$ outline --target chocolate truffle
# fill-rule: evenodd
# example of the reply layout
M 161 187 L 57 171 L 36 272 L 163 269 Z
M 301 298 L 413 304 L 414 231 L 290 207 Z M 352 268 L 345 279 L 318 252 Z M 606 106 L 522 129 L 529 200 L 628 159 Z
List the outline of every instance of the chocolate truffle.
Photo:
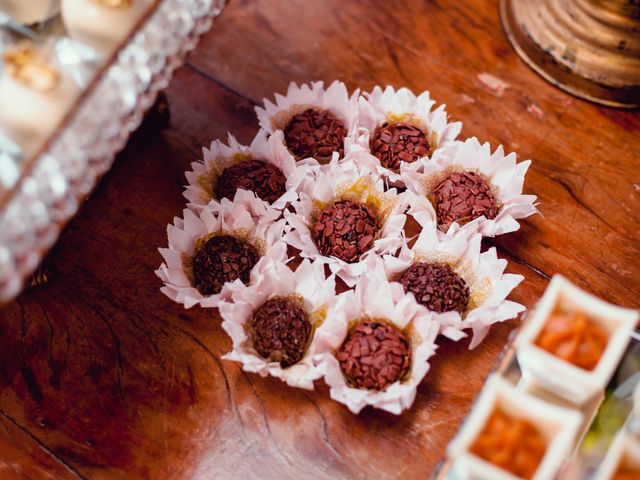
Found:
M 249 160 L 235 164 L 225 169 L 219 177 L 216 183 L 215 188 L 216 197 L 220 200 L 224 198 L 232 200 L 236 191 L 240 188 L 254 192 L 259 198 L 271 204 L 286 192 L 286 180 L 282 171 L 277 167 L 272 164 L 259 160 Z
M 492 413 L 483 429 L 470 447 L 470 451 L 479 457 L 505 470 L 522 479 L 531 479 L 535 474 L 544 456 L 546 449 L 545 439 L 535 426 L 526 420 L 519 418 L 512 417 L 501 411 L 497 410 Z
M 330 205 L 323 210 L 313 226 L 312 232 L 316 243 L 321 253 L 326 256 L 333 256 L 346 262 L 351 263 L 356 262 L 362 254 L 372 248 L 375 236 L 380 228 L 375 215 L 367 205 L 347 200 L 340 200 Z
M 333 152 L 337 151 L 342 158 L 344 154 L 344 141 L 347 131 L 343 122 L 327 110 L 318 110 L 310 108 L 292 117 L 284 130 L 286 145 L 298 160 L 310 157 L 327 160 L 331 158 Z
M 457 222 L 462 225 L 484 215 L 488 219 L 494 219 L 499 211 L 496 199 L 488 183 L 477 172 L 457 172 L 450 175 L 436 186 L 433 192 L 438 224 L 441 229 L 446 231 L 453 222 Z
M 422 262 L 418 262 L 410 266 L 401 276 L 399 280 L 407 293 L 413 293 L 417 301 L 431 310 L 439 313 L 451 311 L 457 311 L 462 313 L 467 309 L 470 293 L 469 288 L 464 280 L 447 264 Z
M 336 355 L 343 373 L 350 384 L 356 388 L 360 388 L 381 391 L 393 383 L 402 379 L 409 370 L 411 362 L 411 346 L 409 340 L 396 328 L 386 323 L 374 320 L 361 322 L 351 330 Z
M 382 166 L 399 174 L 401 162 L 414 162 L 422 157 L 430 155 L 431 150 L 428 139 L 421 129 L 415 126 L 403 123 L 391 123 L 385 122 L 376 129 L 370 141 L 370 145 L 371 153 L 379 158 Z
M 284 298 L 273 298 L 264 303 L 255 313 L 250 323 L 252 330 L 253 346 L 262 357 L 271 361 L 277 361 L 284 368 L 294 365 L 302 359 L 305 353 L 311 333 L 311 324 L 307 315 L 303 308 L 294 301 Z
M 194 287 L 203 295 L 219 294 L 224 284 L 239 279 L 246 285 L 249 281 L 251 271 L 261 256 L 255 247 L 235 237 L 224 235 L 212 236 L 193 257 L 192 267 L 194 282 Z

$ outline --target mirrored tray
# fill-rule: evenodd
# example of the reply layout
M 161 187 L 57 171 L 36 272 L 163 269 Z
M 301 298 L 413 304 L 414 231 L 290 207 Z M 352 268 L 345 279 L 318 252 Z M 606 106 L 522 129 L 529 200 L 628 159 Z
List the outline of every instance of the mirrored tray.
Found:
M 222 10 L 226 0 L 62 0 L 62 7 L 57 0 L 0 0 L 0 47 L 4 61 L 0 60 L 0 304 L 9 301 L 19 293 L 25 281 L 57 239 L 61 229 L 92 190 L 97 180 L 111 167 L 114 157 L 125 145 L 132 131 L 140 125 L 144 114 L 154 103 L 159 91 L 167 86 L 174 70 L 182 64 L 186 54 L 195 47 L 200 36 L 210 29 L 213 20 Z M 100 37 L 97 43 L 83 33 L 82 24 L 91 12 L 81 4 L 116 7 L 144 4 L 127 31 L 114 39 Z M 72 92 L 68 97 L 59 89 L 54 95 L 21 97 L 25 85 L 46 91 L 52 78 L 56 86 L 68 81 Z M 35 25 L 26 26 L 18 21 L 32 22 L 31 12 L 42 3 Z M 70 4 L 77 10 L 81 25 L 74 25 L 73 12 L 64 14 Z M 96 23 L 102 30 L 109 26 L 107 17 L 101 15 Z M 54 73 L 40 70 L 41 64 L 32 58 L 44 59 Z M 6 84 L 10 73 L 24 81 Z M 37 127 L 23 136 L 24 125 Z M 122 23 L 115 16 L 113 25 Z

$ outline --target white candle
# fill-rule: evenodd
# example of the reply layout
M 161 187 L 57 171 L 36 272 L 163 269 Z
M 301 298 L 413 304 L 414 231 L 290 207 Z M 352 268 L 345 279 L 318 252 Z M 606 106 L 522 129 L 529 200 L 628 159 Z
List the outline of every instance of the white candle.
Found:
M 150 6 L 153 0 L 62 0 L 62 17 L 70 36 L 76 40 L 88 44 L 104 55 L 110 55 L 132 31 L 135 26 Z
M 46 20 L 59 12 L 59 0 L 0 0 L 0 10 L 7 14 L 16 21 L 27 25 L 37 23 Z

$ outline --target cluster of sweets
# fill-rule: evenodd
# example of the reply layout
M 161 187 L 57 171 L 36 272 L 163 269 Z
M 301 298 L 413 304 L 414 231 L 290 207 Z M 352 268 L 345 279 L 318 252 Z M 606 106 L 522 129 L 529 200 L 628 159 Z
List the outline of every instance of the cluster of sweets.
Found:
M 596 410 L 604 398 L 604 393 L 628 345 L 640 317 L 637 311 L 611 305 L 581 290 L 559 275 L 555 275 L 542 298 L 514 341 L 516 356 L 522 375 L 515 386 L 497 373 L 490 378 L 464 425 L 447 450 L 455 475 L 480 480 L 497 480 L 518 478 L 542 480 L 561 478 L 592 478 L 596 480 L 618 480 L 640 478 L 640 438 L 633 422 L 640 418 L 638 405 L 626 424 L 617 435 L 597 472 L 588 473 L 578 461 L 571 469 L 567 462 L 592 422 Z M 560 470 L 566 473 L 558 478 Z M 640 383 L 636 394 L 640 394 Z
M 375 88 L 369 93 L 349 93 L 343 83 L 333 82 L 326 90 L 321 82 L 301 86 L 291 84 L 286 93 L 256 109 L 261 128 L 250 146 L 241 145 L 230 135 L 227 144 L 216 140 L 204 153 L 204 160 L 192 164 L 185 195 L 189 202 L 183 216 L 168 226 L 169 248 L 159 249 L 165 261 L 157 272 L 167 297 L 186 306 L 218 307 L 234 348 L 225 358 L 242 363 L 244 370 L 277 377 L 290 385 L 310 389 L 320 377 L 330 386 L 332 398 L 345 404 L 355 414 L 368 405 L 398 414 L 413 403 L 417 386 L 428 372 L 438 333 L 457 341 L 472 332 L 471 349 L 480 343 L 493 323 L 517 317 L 525 308 L 506 299 L 523 277 L 504 273 L 508 262 L 497 257 L 494 247 L 481 253 L 481 238 L 518 230 L 518 220 L 536 212 L 534 196 L 521 194 L 529 162 L 516 163 L 516 156 L 472 139 L 457 141 L 462 124 L 449 122 L 443 106 L 436 108 L 427 91 L 417 96 L 407 89 Z M 419 235 L 410 238 L 404 227 L 409 215 L 419 227 Z

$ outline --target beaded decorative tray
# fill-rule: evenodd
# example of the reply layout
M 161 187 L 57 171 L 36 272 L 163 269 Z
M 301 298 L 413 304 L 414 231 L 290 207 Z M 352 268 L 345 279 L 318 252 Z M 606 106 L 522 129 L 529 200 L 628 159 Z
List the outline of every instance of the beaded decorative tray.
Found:
M 44 0 L 28 3 L 0 1 L 0 47 L 5 61 L 0 64 L 0 97 L 8 97 L 0 105 L 0 302 L 7 302 L 19 293 L 27 276 L 36 268 L 43 256 L 55 242 L 61 229 L 92 190 L 96 182 L 111 166 L 115 155 L 124 147 L 130 134 L 141 122 L 144 114 L 153 104 L 159 91 L 167 86 L 174 70 L 182 64 L 186 54 L 196 46 L 199 37 L 211 27 L 213 19 L 222 11 L 225 0 L 69 0 Z M 102 21 L 93 25 L 84 25 L 92 8 Z

